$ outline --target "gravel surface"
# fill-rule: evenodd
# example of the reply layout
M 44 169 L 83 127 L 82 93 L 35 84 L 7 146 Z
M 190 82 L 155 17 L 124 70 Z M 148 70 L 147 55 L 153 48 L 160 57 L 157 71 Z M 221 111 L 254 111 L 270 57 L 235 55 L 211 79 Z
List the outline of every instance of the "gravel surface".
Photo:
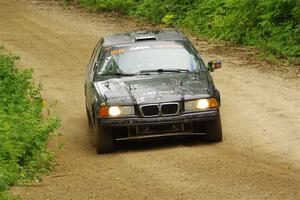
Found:
M 47 106 L 56 104 L 51 110 L 62 119 L 61 131 L 65 135 L 52 140 L 49 145 L 55 151 L 62 141 L 65 146 L 62 151 L 58 151 L 55 170 L 44 176 L 44 180 L 31 185 L 14 187 L 11 191 L 25 199 L 37 200 L 128 199 L 247 199 L 300 199 L 300 80 L 283 78 L 282 73 L 264 69 L 264 63 L 248 61 L 240 54 L 238 49 L 232 49 L 232 53 L 211 50 L 210 43 L 204 40 L 193 40 L 206 61 L 213 58 L 222 58 L 224 67 L 212 74 L 222 96 L 222 104 L 221 113 L 223 126 L 224 142 L 217 144 L 205 144 L 195 138 L 120 143 L 115 153 L 101 155 L 97 155 L 93 143 L 93 136 L 89 133 L 85 111 L 83 86 L 85 69 L 93 49 L 100 37 L 113 33 L 140 29 L 141 25 L 128 18 L 89 13 L 75 8 L 65 9 L 60 1 L 0 0 L 0 45 L 4 45 L 9 51 L 15 52 L 21 56 L 20 67 L 31 67 L 35 70 L 34 77 L 36 82 L 41 81 L 44 89 L 43 94 L 47 101 Z

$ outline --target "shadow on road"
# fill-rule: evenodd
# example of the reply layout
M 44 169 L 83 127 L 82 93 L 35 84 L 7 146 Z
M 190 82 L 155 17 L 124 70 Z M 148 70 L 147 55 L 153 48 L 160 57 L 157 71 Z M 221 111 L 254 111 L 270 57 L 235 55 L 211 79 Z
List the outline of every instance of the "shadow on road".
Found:
M 179 146 L 186 146 L 193 147 L 203 145 L 207 145 L 207 143 L 203 142 L 199 136 L 176 136 L 178 137 L 160 138 L 150 139 L 136 140 L 120 141 L 116 141 L 116 152 L 120 152 L 139 151 L 148 151 L 152 150 L 163 149 Z

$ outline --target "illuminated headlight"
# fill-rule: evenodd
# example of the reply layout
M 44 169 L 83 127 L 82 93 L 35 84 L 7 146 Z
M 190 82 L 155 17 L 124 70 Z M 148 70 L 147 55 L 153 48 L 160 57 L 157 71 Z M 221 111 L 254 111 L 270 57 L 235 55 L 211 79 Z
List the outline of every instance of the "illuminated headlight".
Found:
M 197 104 L 197 108 L 200 109 L 205 109 L 209 108 L 209 100 L 207 99 L 201 99 L 199 100 L 198 100 Z
M 113 107 L 109 107 L 108 115 L 109 114 L 111 116 L 119 116 L 121 113 L 121 109 L 117 106 L 111 106 Z
M 218 107 L 218 103 L 215 98 L 212 98 L 208 99 L 200 99 L 196 100 L 188 101 L 185 102 L 185 110 L 187 111 L 191 111 L 202 110 L 210 108 L 214 108 Z
M 115 117 L 117 116 L 121 116 L 134 115 L 134 107 L 132 106 L 111 106 L 113 107 L 109 107 L 108 112 L 109 116 Z

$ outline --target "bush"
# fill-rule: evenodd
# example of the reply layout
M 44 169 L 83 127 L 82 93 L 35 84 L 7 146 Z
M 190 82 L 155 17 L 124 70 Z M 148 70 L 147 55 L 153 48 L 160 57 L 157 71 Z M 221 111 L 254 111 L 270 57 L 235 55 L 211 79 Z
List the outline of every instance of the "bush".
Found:
M 90 8 L 94 8 L 99 11 L 116 11 L 127 15 L 134 5 L 134 0 L 78 0 L 78 2 L 85 6 Z
M 270 55 L 274 55 L 279 58 L 296 58 L 300 56 L 300 0 L 163 0 L 129 0 L 125 1 L 119 0 L 78 0 L 83 6 L 93 7 L 103 11 L 108 11 L 112 10 L 135 16 L 152 23 L 164 23 L 170 26 L 175 26 L 184 27 L 198 35 L 203 35 L 214 38 L 221 39 L 237 43 L 256 46 L 262 49 Z
M 32 70 L 20 70 L 15 67 L 15 63 L 18 59 L 16 56 L 6 55 L 0 52 L 0 195 L 4 200 L 6 195 L 2 192 L 9 186 L 25 180 L 37 178 L 39 173 L 49 170 L 51 166 L 50 162 L 52 155 L 45 150 L 49 135 L 52 132 L 58 127 L 59 123 L 57 119 L 47 119 L 42 115 L 43 101 L 40 93 L 42 88 L 32 82 Z
M 204 1 L 198 1 L 194 9 L 188 12 L 187 15 L 182 24 L 194 32 L 200 34 L 204 34 L 215 38 L 222 39 L 242 44 L 257 46 L 278 57 L 296 57 L 300 56 L 299 35 L 299 26 L 300 22 L 299 18 L 300 14 L 299 5 L 300 7 L 299 1 L 295 0 L 255 0 L 251 1 L 245 0 L 208 0 Z

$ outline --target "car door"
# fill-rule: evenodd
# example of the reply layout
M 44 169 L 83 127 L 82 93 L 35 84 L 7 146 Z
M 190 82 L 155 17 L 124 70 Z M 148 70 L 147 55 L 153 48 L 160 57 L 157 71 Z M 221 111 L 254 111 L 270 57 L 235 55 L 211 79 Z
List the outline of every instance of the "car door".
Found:
M 98 63 L 99 63 L 98 60 L 100 53 L 103 47 L 103 39 L 101 39 L 95 48 L 90 60 L 90 62 L 87 66 L 86 81 L 85 87 L 86 103 L 87 108 L 90 112 L 90 114 L 92 110 L 93 96 L 94 98 L 93 81 L 94 76 Z

